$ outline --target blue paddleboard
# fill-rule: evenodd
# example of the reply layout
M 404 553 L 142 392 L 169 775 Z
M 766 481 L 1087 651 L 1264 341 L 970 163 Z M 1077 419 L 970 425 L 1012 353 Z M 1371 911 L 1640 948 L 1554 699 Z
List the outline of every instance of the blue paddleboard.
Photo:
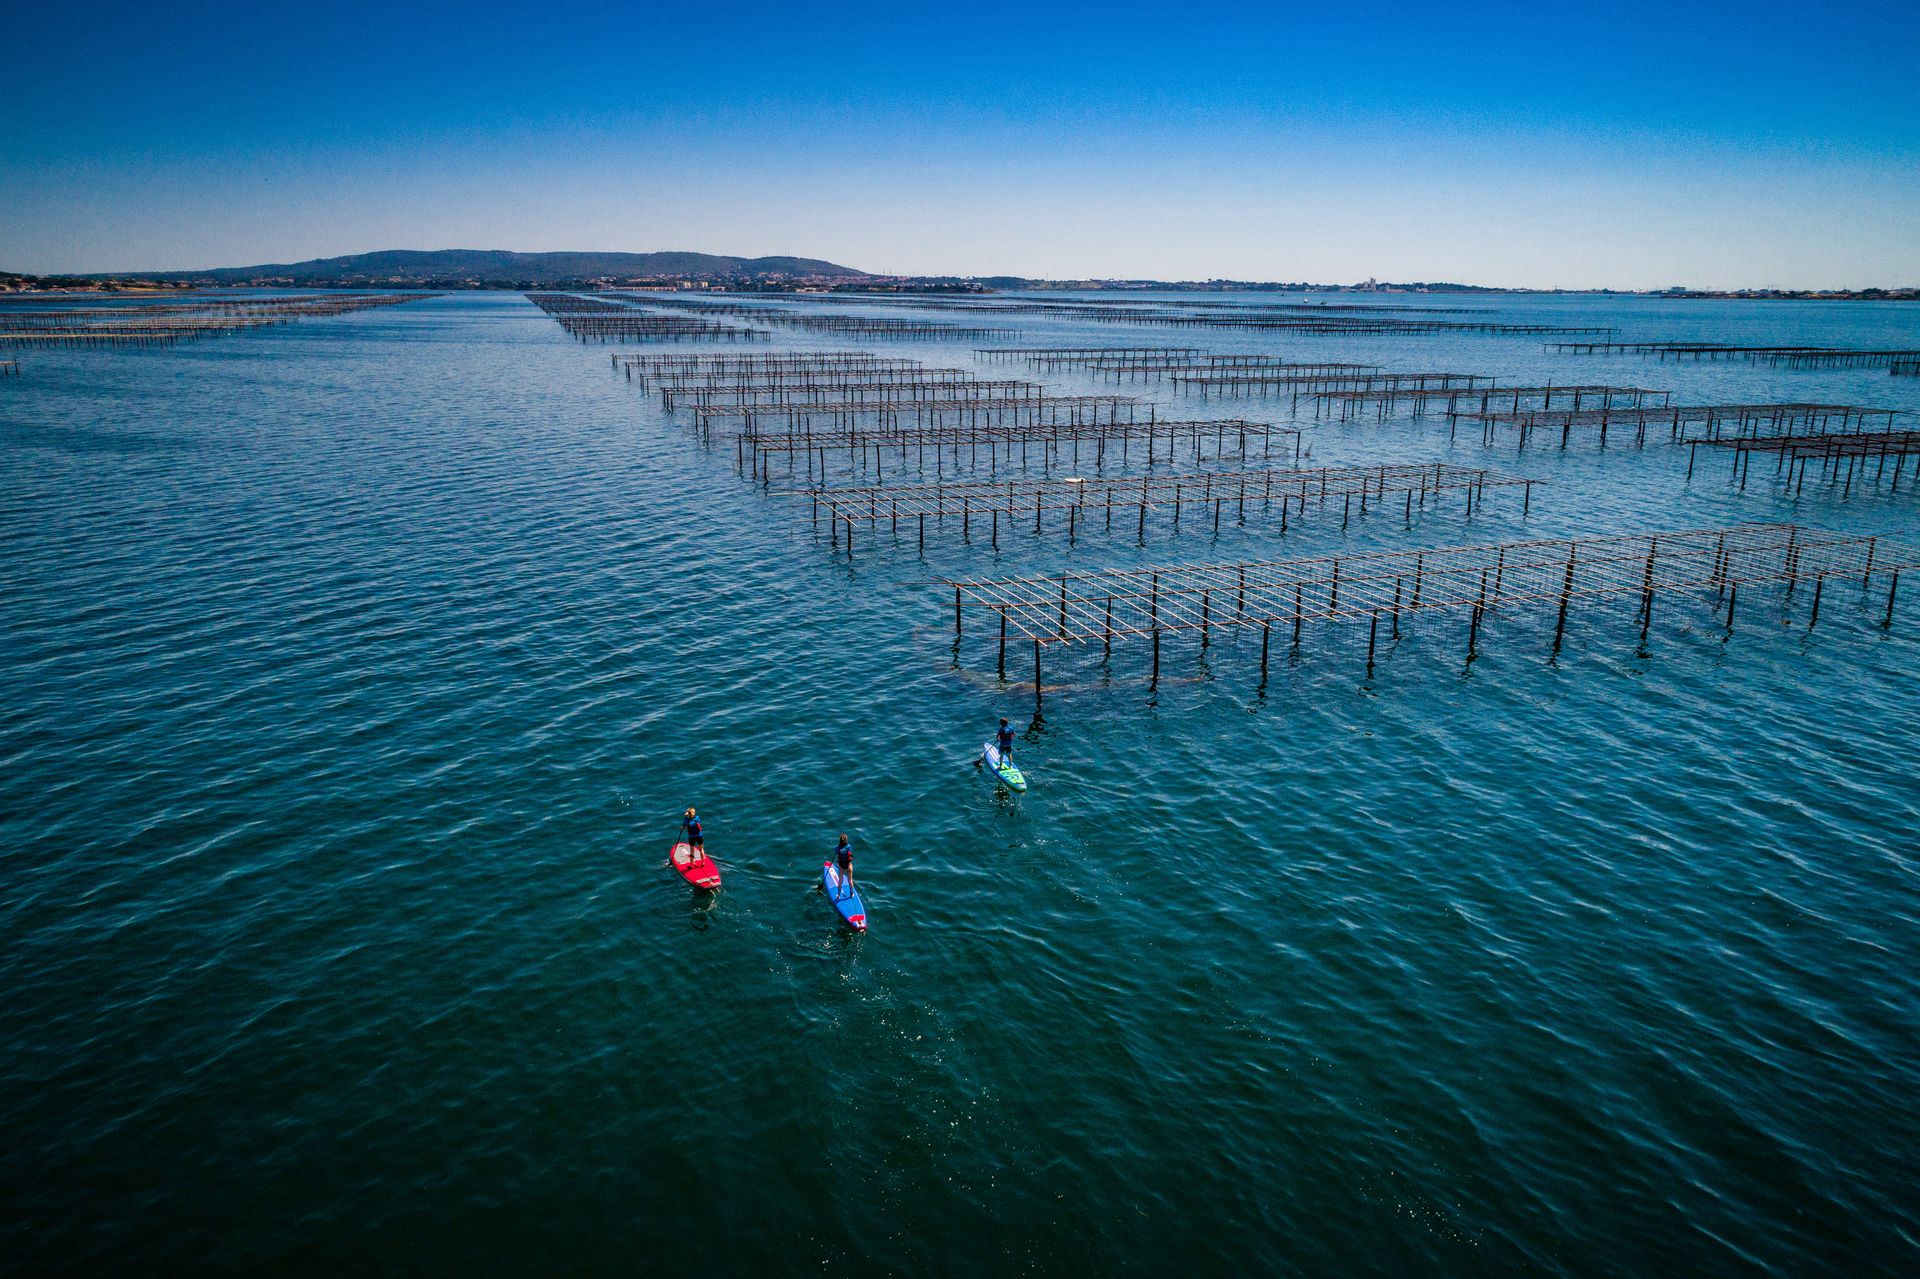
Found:
M 1021 770 L 1009 759 L 1003 757 L 996 743 L 990 742 L 983 746 L 983 758 L 990 774 L 1000 783 L 1017 792 L 1024 792 L 1027 788 L 1027 782 Z
M 828 861 L 823 867 L 822 883 L 826 894 L 845 923 L 855 931 L 864 931 L 866 927 L 866 917 L 864 905 L 853 882 L 842 874 L 834 861 Z

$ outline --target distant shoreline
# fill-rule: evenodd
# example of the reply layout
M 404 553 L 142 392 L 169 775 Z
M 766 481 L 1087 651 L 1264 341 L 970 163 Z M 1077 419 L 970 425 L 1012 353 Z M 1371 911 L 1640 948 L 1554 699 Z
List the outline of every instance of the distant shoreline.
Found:
M 131 273 L 124 275 L 33 275 L 0 271 L 0 296 L 56 295 L 91 292 L 158 293 L 211 289 L 266 288 L 332 290 L 528 291 L 533 290 L 594 291 L 627 289 L 707 293 L 870 293 L 890 295 L 984 295 L 1011 292 L 1161 292 L 1329 294 L 1347 296 L 1392 295 L 1612 296 L 1684 301 L 1712 300 L 1920 302 L 1920 287 L 1834 290 L 1737 289 L 1725 290 L 1658 289 L 1650 290 L 1496 287 L 1438 282 L 1430 283 L 1346 285 L 1225 280 L 1179 281 L 1099 279 L 1051 280 L 1003 276 L 977 277 L 850 276 L 834 277 L 745 276 L 741 277 L 585 277 L 550 279 L 475 278 L 471 276 L 308 276 L 297 274 L 268 274 L 238 278 L 235 272 Z

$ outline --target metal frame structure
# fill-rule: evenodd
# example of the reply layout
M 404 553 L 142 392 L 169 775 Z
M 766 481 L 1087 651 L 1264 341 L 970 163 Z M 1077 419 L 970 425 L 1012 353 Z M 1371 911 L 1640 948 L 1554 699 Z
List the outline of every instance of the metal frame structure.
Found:
M 1920 566 L 1920 552 L 1877 537 L 1833 533 L 1792 524 L 1744 524 L 1728 528 L 1521 542 L 1424 550 L 1367 552 L 1293 560 L 1115 569 L 1002 579 L 950 581 L 956 647 L 963 640 L 967 610 L 997 622 L 998 668 L 1004 679 L 1008 637 L 1032 643 L 1036 699 L 1041 694 L 1040 661 L 1045 646 L 1100 645 L 1109 656 L 1115 639 L 1148 638 L 1152 645 L 1152 677 L 1157 683 L 1163 635 L 1196 631 L 1204 648 L 1218 629 L 1257 628 L 1261 635 L 1261 676 L 1265 680 L 1272 630 L 1289 627 L 1296 646 L 1307 623 L 1366 622 L 1370 671 L 1383 619 L 1397 638 L 1403 617 L 1434 612 L 1469 615 L 1468 660 L 1473 660 L 1483 622 L 1490 614 L 1551 609 L 1555 614 L 1553 653 L 1558 654 L 1574 600 L 1633 599 L 1644 643 L 1657 595 L 1711 594 L 1730 631 L 1741 589 L 1783 584 L 1789 603 L 1797 590 L 1811 584 L 1808 626 L 1816 625 L 1827 581 L 1859 579 L 1865 592 L 1877 575 L 1887 586 L 1882 626 L 1892 625 L 1900 574 Z
M 1034 534 L 1043 533 L 1045 513 L 1066 513 L 1062 526 L 1070 545 L 1098 513 L 1105 531 L 1112 531 L 1115 509 L 1133 512 L 1136 537 L 1144 544 L 1150 513 L 1170 512 L 1169 532 L 1180 532 L 1183 511 L 1198 506 L 1204 519 L 1210 507 L 1212 532 L 1218 533 L 1224 512 L 1243 525 L 1251 507 L 1256 517 L 1272 515 L 1276 502 L 1282 534 L 1296 521 L 1338 498 L 1343 530 L 1353 517 L 1390 504 L 1387 495 L 1404 495 L 1404 517 L 1409 528 L 1415 512 L 1449 492 L 1462 492 L 1468 518 L 1484 503 L 1488 487 L 1522 489 L 1524 515 L 1529 513 L 1533 480 L 1486 470 L 1436 464 L 1283 470 L 1246 469 L 1102 479 L 1074 476 L 998 481 L 950 481 L 931 484 L 816 487 L 793 493 L 810 499 L 815 529 L 824 509 L 834 545 L 853 553 L 855 527 L 863 523 L 876 536 L 883 521 L 897 537 L 903 518 L 917 531 L 918 546 L 924 550 L 929 516 L 940 526 L 951 516 L 959 520 L 962 540 L 971 540 L 974 520 L 982 520 L 996 549 L 1004 519 L 1009 531 L 1029 520 Z

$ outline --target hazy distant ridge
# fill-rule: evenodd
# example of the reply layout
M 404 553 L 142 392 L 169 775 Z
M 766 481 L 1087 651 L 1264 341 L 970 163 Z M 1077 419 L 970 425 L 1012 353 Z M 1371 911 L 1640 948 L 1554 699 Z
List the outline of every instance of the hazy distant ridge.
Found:
M 290 280 L 297 283 L 334 284 L 362 281 L 395 283 L 470 280 L 483 284 L 553 284 L 590 279 L 672 276 L 707 279 L 729 279 L 789 276 L 863 277 L 868 273 L 820 260 L 785 256 L 751 258 L 676 251 L 639 253 L 575 251 L 528 253 L 500 250 L 451 249 L 447 250 L 386 250 L 292 263 L 187 270 L 96 273 L 91 278 L 206 281 L 232 285 L 258 279 Z

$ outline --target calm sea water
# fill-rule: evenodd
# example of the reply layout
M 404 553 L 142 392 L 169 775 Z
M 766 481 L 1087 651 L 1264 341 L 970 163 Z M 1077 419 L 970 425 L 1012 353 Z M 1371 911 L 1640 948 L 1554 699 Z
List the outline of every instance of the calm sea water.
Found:
M 1493 618 L 1468 668 L 1463 618 L 1420 619 L 1366 676 L 1363 635 L 1312 631 L 1262 688 L 1246 640 L 1169 643 L 1157 691 L 1137 647 L 1058 664 L 1037 719 L 1023 654 L 1001 686 L 984 637 L 955 648 L 939 578 L 1785 520 L 1920 539 L 1916 490 L 1734 487 L 1672 448 L 1450 448 L 1443 420 L 1312 427 L 1314 464 L 1451 459 L 1540 478 L 1530 517 L 1498 492 L 1469 523 L 1453 503 L 1422 518 L 1187 528 L 1178 537 L 1004 536 L 999 552 L 944 534 L 833 556 L 793 499 L 760 490 L 640 392 L 518 295 L 458 296 L 151 352 L 29 353 L 0 393 L 0 1177 L 0 1252 L 19 1272 L 1088 1273 L 1907 1275 L 1920 1268 L 1920 885 L 1915 860 L 1920 595 L 1883 632 L 1880 596 L 1835 589 L 1809 632 L 1803 599 L 1754 598 L 1729 637 L 1705 602 L 1663 601 L 1644 649 L 1629 606 L 1576 608 L 1556 664 L 1549 615 Z M 1920 408 L 1920 380 L 1548 354 L 1536 339 L 1474 335 L 1341 340 L 1018 319 L 1029 344 L 1167 343 L 1535 379 L 1640 382 L 1689 401 L 1832 400 Z M 1914 308 L 1562 298 L 1471 300 L 1505 318 L 1614 323 L 1630 336 L 1920 346 Z M 873 928 L 847 936 L 813 886 L 837 830 L 855 837 Z M 726 888 L 697 900 L 662 863 L 682 807 L 699 805 Z M 997 795 L 969 763 L 1000 714 L 1016 716 L 1032 792 Z M 970 367 L 972 342 L 871 347 Z M 1262 417 L 1285 405 L 1176 398 L 1163 407 Z

